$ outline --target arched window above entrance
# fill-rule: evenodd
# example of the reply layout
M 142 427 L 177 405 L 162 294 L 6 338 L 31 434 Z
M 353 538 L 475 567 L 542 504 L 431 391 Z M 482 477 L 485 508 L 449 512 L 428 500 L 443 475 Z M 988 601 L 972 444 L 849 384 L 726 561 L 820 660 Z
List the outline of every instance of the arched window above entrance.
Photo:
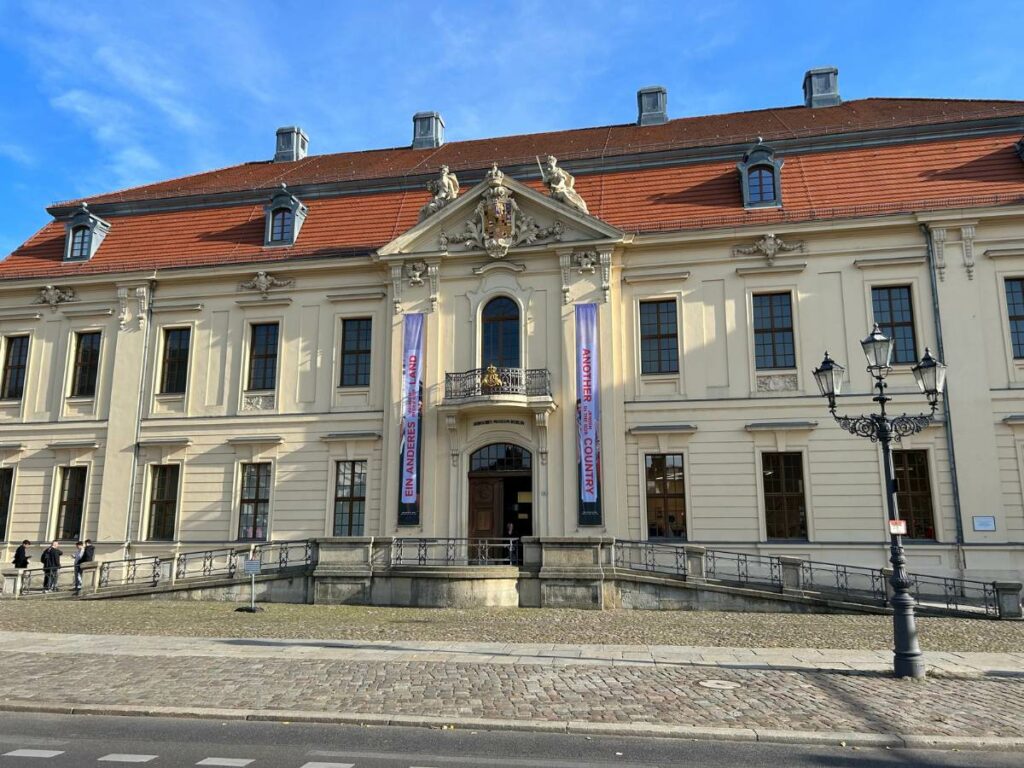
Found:
M 528 450 L 514 444 L 490 444 L 473 453 L 470 458 L 470 472 L 527 472 L 531 470 L 532 464 L 532 455 Z
M 490 366 L 516 368 L 521 367 L 520 346 L 520 313 L 518 304 L 512 299 L 506 296 L 499 296 L 489 301 L 483 309 L 481 317 L 482 322 L 481 343 L 481 367 Z

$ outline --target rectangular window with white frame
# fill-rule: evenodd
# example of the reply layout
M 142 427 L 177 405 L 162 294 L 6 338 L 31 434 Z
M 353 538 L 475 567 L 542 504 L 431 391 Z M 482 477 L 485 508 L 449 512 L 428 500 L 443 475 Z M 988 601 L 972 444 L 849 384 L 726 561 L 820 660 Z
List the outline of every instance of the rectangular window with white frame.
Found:
M 640 301 L 639 307 L 640 329 L 641 375 L 664 374 L 673 374 L 679 372 L 677 307 L 675 299 Z
M 72 397 L 90 398 L 95 397 L 96 393 L 100 359 L 101 332 L 97 331 L 75 332 L 71 393 Z
M 0 380 L 0 399 L 13 401 L 20 400 L 23 395 L 28 361 L 29 335 L 6 336 L 3 341 L 3 361 L 2 380 Z
M 910 286 L 877 286 L 872 288 L 872 303 L 874 320 L 879 326 L 883 334 L 894 341 L 892 359 L 892 364 L 915 364 L 917 360 L 917 351 L 915 337 L 913 306 Z
M 274 390 L 276 386 L 278 355 L 279 325 L 275 322 L 269 323 L 255 323 L 251 325 L 247 387 L 247 391 L 263 391 Z
M 1024 359 L 1024 278 L 1010 278 L 1005 280 L 1005 287 L 1008 317 L 1010 329 L 1013 355 L 1014 359 Z
M 56 532 L 56 539 L 73 541 L 82 538 L 82 526 L 86 498 L 87 482 L 87 468 L 83 466 L 62 466 L 60 470 L 60 486 Z
M 151 465 L 151 477 L 147 540 L 152 541 L 174 541 L 174 536 L 178 499 L 180 464 Z
M 242 463 L 241 468 L 241 489 L 239 506 L 238 539 L 245 541 L 263 541 L 267 539 L 270 507 L 271 469 L 271 462 L 259 462 L 257 463 Z
M 789 369 L 796 368 L 793 314 L 791 294 L 787 292 L 754 294 L 752 298 L 754 327 L 755 361 L 757 370 Z
M 686 505 L 683 454 L 645 454 L 646 503 L 648 528 L 648 538 L 671 538 L 685 540 L 687 536 L 686 525 Z
M 802 453 L 798 452 L 765 452 L 761 454 L 766 533 L 768 540 L 808 540 L 805 490 Z
M 894 477 L 897 488 L 897 506 L 899 517 L 907 522 L 907 537 L 912 539 L 929 540 L 936 540 L 934 507 L 932 497 L 927 450 L 893 450 Z
M 362 536 L 364 531 L 367 474 L 367 462 L 363 460 L 345 460 L 336 462 L 336 480 L 333 527 L 333 536 Z
M 9 537 L 8 530 L 13 494 L 13 476 L 14 472 L 12 467 L 0 468 L 0 541 L 6 541 Z
M 184 394 L 187 389 L 188 370 L 191 334 L 191 328 L 164 328 L 162 365 L 160 387 L 160 394 Z
M 362 387 L 369 386 L 370 380 L 372 336 L 372 318 L 347 318 L 342 320 L 342 333 L 339 387 Z

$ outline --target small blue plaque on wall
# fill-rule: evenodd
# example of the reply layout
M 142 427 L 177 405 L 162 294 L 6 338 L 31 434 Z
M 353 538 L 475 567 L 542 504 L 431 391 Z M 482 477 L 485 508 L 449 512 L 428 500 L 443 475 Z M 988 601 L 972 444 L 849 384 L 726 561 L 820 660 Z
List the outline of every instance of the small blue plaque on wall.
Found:
M 983 531 L 987 532 L 996 530 L 996 522 L 994 516 L 973 516 L 973 531 Z

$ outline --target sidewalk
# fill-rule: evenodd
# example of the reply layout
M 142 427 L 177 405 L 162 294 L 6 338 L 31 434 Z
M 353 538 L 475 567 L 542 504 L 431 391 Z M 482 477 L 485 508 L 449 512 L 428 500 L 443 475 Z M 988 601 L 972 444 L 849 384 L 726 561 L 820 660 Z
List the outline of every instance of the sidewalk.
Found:
M 9 682 L 7 707 L 95 713 L 168 714 L 229 718 L 307 720 L 480 728 L 514 728 L 591 733 L 872 745 L 1024 749 L 1024 653 L 931 653 L 926 656 L 931 675 L 924 682 L 898 681 L 888 676 L 892 655 L 880 651 L 714 648 L 665 646 L 279 640 L 0 632 L 0 674 Z M 60 698 L 41 699 L 38 691 L 60 691 Z

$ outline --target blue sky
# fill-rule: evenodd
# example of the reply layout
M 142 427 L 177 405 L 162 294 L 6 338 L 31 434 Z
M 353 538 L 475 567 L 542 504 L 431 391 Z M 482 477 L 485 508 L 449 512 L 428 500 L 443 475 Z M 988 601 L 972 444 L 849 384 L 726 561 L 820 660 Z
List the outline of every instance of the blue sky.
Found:
M 628 122 L 635 119 L 635 90 L 642 85 L 665 84 L 672 118 L 800 103 L 803 71 L 815 66 L 838 65 L 842 97 L 897 96 L 1024 99 L 1024 46 L 1020 43 L 1024 2 L 803 3 L 574 1 L 544 2 L 316 2 L 203 0 L 199 2 L 0 2 L 0 50 L 5 96 L 0 102 L 0 256 L 8 253 L 49 219 L 43 207 L 53 202 L 272 156 L 275 128 L 297 123 L 308 131 L 313 154 L 409 144 L 412 113 L 437 109 L 445 116 L 448 140 Z

